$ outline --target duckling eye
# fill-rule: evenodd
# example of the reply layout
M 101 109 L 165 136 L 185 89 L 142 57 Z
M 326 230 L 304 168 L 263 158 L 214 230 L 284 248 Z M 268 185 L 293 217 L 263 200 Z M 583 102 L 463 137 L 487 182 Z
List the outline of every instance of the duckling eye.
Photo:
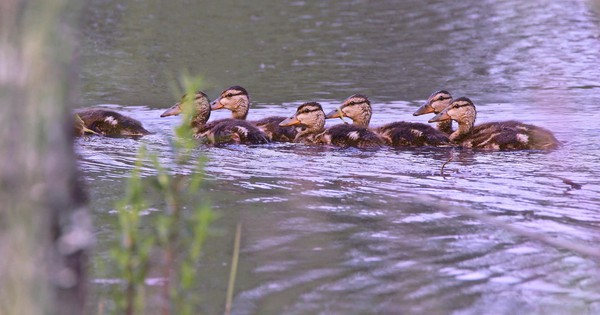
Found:
M 228 98 L 234 95 L 232 93 L 228 93 L 228 95 L 227 93 L 225 97 Z
M 356 102 L 352 101 L 348 103 L 347 102 L 347 106 L 351 106 L 356 104 Z

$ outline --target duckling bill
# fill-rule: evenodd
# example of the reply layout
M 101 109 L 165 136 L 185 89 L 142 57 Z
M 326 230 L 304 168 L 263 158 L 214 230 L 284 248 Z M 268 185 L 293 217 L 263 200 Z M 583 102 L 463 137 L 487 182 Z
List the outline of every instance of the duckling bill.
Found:
M 448 91 L 444 90 L 440 90 L 431 94 L 427 100 L 427 102 L 418 108 L 413 114 L 413 116 L 418 116 L 431 113 L 437 114 L 443 111 L 447 107 L 449 106 L 452 101 L 452 95 Z M 437 129 L 449 135 L 453 132 L 451 120 L 437 122 Z

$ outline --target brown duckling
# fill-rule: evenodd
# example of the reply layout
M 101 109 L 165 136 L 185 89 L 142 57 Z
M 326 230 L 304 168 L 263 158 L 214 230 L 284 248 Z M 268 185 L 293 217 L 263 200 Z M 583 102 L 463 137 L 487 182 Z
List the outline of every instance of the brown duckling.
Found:
M 182 106 L 189 104 L 194 104 L 195 108 L 195 112 L 190 123 L 196 138 L 212 144 L 233 143 L 260 144 L 269 142 L 265 134 L 260 130 L 246 121 L 237 119 L 223 119 L 214 121 L 207 123 L 210 117 L 211 108 L 210 101 L 205 93 L 198 91 L 194 96 L 193 103 L 189 100 L 186 100 L 187 95 L 184 95 L 180 101 L 161 114 L 161 117 L 179 115 L 183 110 Z
M 490 122 L 474 126 L 476 115 L 476 109 L 474 103 L 468 98 L 462 97 L 452 101 L 448 107 L 434 117 L 428 122 L 436 122 L 450 120 L 458 121 L 458 129 L 450 135 L 450 140 L 459 144 L 464 147 L 491 150 L 525 150 L 530 149 L 541 150 L 556 149 L 560 144 L 559 142 L 550 131 L 540 127 L 516 121 Z
M 75 113 L 75 133 L 77 136 L 81 136 L 85 134 L 94 134 L 112 137 L 139 137 L 150 134 L 152 133 L 145 129 L 139 121 L 111 110 L 99 109 L 87 109 Z
M 440 90 L 431 94 L 427 100 L 427 102 L 418 108 L 413 114 L 413 116 L 417 116 L 432 113 L 438 114 L 446 108 L 452 101 L 452 96 L 448 91 L 444 90 Z M 443 121 L 437 122 L 437 129 L 449 135 L 453 132 L 452 125 L 452 120 Z
M 327 144 L 345 147 L 372 148 L 380 147 L 384 144 L 382 139 L 378 135 L 366 128 L 356 125 L 338 124 L 325 130 L 325 114 L 320 104 L 316 102 L 308 102 L 299 106 L 295 114 L 291 117 L 286 119 L 280 123 L 280 126 L 297 126 L 297 134 L 294 142 L 310 144 Z
M 426 124 L 407 122 L 394 122 L 379 127 L 373 128 L 373 131 L 379 135 L 387 145 L 399 147 L 413 146 L 436 146 L 449 144 L 448 136 L 432 127 Z M 347 98 L 341 106 L 341 107 L 329 113 L 325 118 L 331 118 L 348 117 L 353 121 L 353 125 L 368 128 L 372 114 L 372 108 L 369 100 L 367 96 L 360 94 L 356 94 Z
M 248 114 L 250 105 L 250 98 L 247 90 L 240 86 L 232 86 L 222 92 L 218 98 L 212 102 L 212 109 L 216 110 L 224 108 L 230 110 L 232 113 L 232 118 L 235 119 L 245 120 Z M 265 133 L 270 140 L 282 142 L 293 142 L 296 136 L 296 128 L 291 126 L 287 127 L 280 126 L 279 123 L 287 118 L 282 116 L 271 116 L 255 121 L 250 121 L 251 124 L 257 127 Z

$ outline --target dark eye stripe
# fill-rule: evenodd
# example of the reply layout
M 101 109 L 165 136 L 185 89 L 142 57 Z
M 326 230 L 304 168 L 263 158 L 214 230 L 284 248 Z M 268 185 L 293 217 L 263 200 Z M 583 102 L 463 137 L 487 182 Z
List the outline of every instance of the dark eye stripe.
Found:
M 305 108 L 301 110 L 299 110 L 299 113 L 305 113 L 314 112 L 320 110 L 317 108 L 312 108 L 308 107 L 310 108 Z
M 235 96 L 242 95 L 245 93 L 242 92 L 240 93 L 234 94 L 230 93 L 225 95 L 226 99 L 227 98 Z
M 366 101 L 364 100 L 362 101 L 353 101 L 346 104 L 345 106 L 350 106 L 366 103 Z

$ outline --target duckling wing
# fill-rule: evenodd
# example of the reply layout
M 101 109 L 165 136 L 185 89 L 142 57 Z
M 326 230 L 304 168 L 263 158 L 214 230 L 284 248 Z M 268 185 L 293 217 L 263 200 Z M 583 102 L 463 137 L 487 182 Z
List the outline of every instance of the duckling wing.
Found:
M 269 141 L 266 134 L 255 126 L 244 120 L 232 119 L 225 119 L 216 121 L 206 125 L 201 131 L 200 129 L 199 137 L 211 143 L 217 144 L 228 143 L 259 144 L 268 143 Z
M 327 139 L 330 144 L 343 147 L 349 147 L 368 148 L 381 147 L 384 143 L 383 139 L 377 134 L 367 128 L 354 125 L 340 124 L 328 128 L 322 136 L 323 138 Z
M 107 136 L 141 136 L 151 134 L 148 130 L 146 130 L 138 120 L 132 118 L 111 110 L 95 109 L 76 112 L 84 122 L 86 127 L 100 134 Z
M 270 140 L 274 141 L 285 142 L 293 142 L 296 136 L 297 132 L 295 126 L 284 126 L 286 127 L 279 126 L 279 123 L 286 119 L 288 117 L 278 116 L 272 116 L 256 121 L 250 122 L 264 132 L 268 136 Z
M 419 123 L 403 122 L 393 122 L 377 128 L 376 131 L 385 141 L 387 145 L 400 147 L 404 147 L 408 146 L 412 147 L 421 146 L 433 146 L 448 145 L 449 143 L 448 135 L 436 129 L 429 125 Z
M 559 142 L 550 131 L 540 127 L 515 121 L 505 121 L 503 122 L 495 122 L 482 124 L 474 127 L 471 133 L 462 142 L 463 145 L 475 148 L 497 150 L 517 150 L 538 149 L 543 150 L 550 149 L 554 149 L 559 146 Z

